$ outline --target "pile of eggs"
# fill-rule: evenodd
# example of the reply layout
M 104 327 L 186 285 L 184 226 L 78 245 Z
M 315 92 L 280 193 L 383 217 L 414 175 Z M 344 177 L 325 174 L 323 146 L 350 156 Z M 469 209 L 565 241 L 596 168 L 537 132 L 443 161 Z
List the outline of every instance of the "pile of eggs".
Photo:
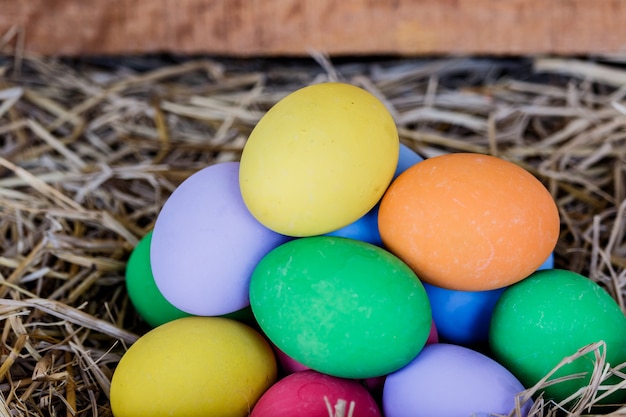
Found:
M 587 344 L 604 341 L 607 362 L 616 365 L 626 361 L 626 320 L 616 302 L 598 285 L 576 273 L 552 268 L 552 253 L 559 236 L 559 213 L 551 195 L 535 177 L 517 165 L 491 156 L 466 153 L 448 154 L 424 160 L 400 142 L 394 120 L 379 99 L 363 89 L 345 83 L 322 83 L 299 89 L 281 100 L 260 120 L 247 141 L 240 162 L 219 163 L 196 172 L 177 187 L 159 213 L 153 230 L 134 249 L 127 266 L 127 289 L 135 309 L 154 328 L 132 345 L 117 366 L 111 383 L 110 400 L 114 417 L 154 416 L 367 417 L 506 415 L 516 409 L 516 396 L 539 381 L 563 359 Z M 553 385 L 544 390 L 545 398 L 563 401 L 588 384 L 594 361 L 585 356 L 562 367 L 555 377 L 578 373 L 582 376 Z M 625 397 L 617 392 L 608 400 L 621 402 Z M 524 403 L 520 413 L 528 413 L 531 403 Z

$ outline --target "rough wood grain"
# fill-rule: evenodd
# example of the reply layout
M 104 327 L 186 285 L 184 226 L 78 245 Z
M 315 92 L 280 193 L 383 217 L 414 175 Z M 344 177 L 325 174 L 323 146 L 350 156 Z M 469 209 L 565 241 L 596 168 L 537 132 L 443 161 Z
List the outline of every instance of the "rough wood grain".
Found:
M 18 28 L 23 33 L 26 51 L 50 55 L 104 54 L 127 54 L 156 52 L 199 53 L 239 56 L 262 55 L 305 55 L 312 49 L 334 55 L 385 54 L 417 55 L 430 54 L 553 54 L 618 53 L 626 51 L 626 2 L 621 0 L 346 0 L 6 0 L 0 0 L 0 36 Z M 4 40 L 4 50 L 16 42 Z

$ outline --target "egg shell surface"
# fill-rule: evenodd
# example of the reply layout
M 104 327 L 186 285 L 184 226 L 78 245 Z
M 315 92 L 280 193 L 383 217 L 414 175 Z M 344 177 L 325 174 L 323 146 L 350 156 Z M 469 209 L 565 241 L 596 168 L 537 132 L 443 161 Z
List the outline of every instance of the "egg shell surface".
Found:
M 483 291 L 461 291 L 446 289 L 423 283 L 431 304 L 433 319 L 437 326 L 438 331 L 444 341 L 451 343 L 469 347 L 487 343 L 489 338 L 489 330 L 492 313 L 499 298 L 506 288 Z M 553 268 L 554 262 L 552 253 L 547 260 L 540 266 L 539 270 Z
M 126 266 L 125 277 L 125 281 L 128 294 L 130 300 L 138 314 L 152 327 L 156 327 L 160 325 L 176 319 L 189 316 L 190 314 L 180 310 L 167 301 L 161 293 L 156 285 L 152 271 L 150 261 L 150 246 L 152 235 L 152 230 L 142 237 L 131 253 Z
M 384 375 L 405 365 L 422 349 L 429 334 L 432 320 L 429 303 L 423 286 L 409 267 L 392 254 L 379 247 L 351 239 L 324 236 L 297 239 L 286 243 L 273 250 L 261 260 L 253 273 L 250 285 L 250 299 L 253 312 L 262 330 L 271 341 L 289 356 L 302 364 L 322 373 L 345 378 L 366 378 Z
M 309 367 L 298 362 L 289 356 L 274 344 L 271 344 L 275 353 L 280 368 L 285 374 L 289 374 L 311 369 Z
M 514 375 L 501 365 L 487 356 L 465 347 L 450 344 L 441 343 L 426 346 L 414 360 L 402 369 L 387 376 L 383 390 L 383 412 L 386 417 L 453 417 L 466 416 L 485 417 L 493 415 L 507 415 L 515 409 L 515 397 L 525 389 Z M 526 404 L 522 409 L 525 416 L 528 412 L 531 404 Z
M 240 179 L 241 192 L 248 210 L 265 226 L 282 234 L 299 237 L 325 234 L 354 222 L 374 207 L 390 183 L 397 165 L 399 150 L 399 138 L 394 120 L 383 104 L 372 94 L 361 88 L 343 83 L 322 83 L 305 87 L 290 94 L 274 105 L 260 120 L 251 133 L 244 147 L 241 158 Z
M 400 143 L 399 148 L 399 156 L 397 165 L 394 174 L 393 179 L 395 180 L 398 176 L 409 168 L 418 163 L 423 161 L 423 158 L 416 152 L 411 148 L 403 143 Z
M 463 153 L 443 155 L 424 160 L 405 171 L 390 185 L 379 206 L 379 228 L 384 246 L 409 265 L 424 282 L 443 288 L 466 291 L 484 291 L 504 287 L 523 279 L 536 270 L 548 257 L 556 245 L 559 233 L 559 214 L 555 203 L 547 189 L 531 174 L 513 163 L 487 155 Z
M 591 280 L 574 272 L 558 269 L 541 270 L 522 281 L 506 289 L 499 299 L 493 312 L 489 336 L 494 358 L 508 368 L 527 386 L 532 386 L 547 374 L 565 358 L 576 353 L 578 349 L 603 340 L 606 345 L 606 361 L 614 366 L 626 362 L 626 320 L 617 302 L 601 287 Z M 581 372 L 586 373 L 586 377 L 563 382 L 547 387 L 544 394 L 546 399 L 555 399 L 558 403 L 589 384 L 594 364 L 592 352 L 560 368 L 554 375 L 553 379 Z M 625 401 L 626 396 L 620 392 L 609 401 Z
M 357 381 L 353 380 L 337 378 L 310 370 L 306 370 L 289 375 L 275 384 L 261 397 L 252 411 L 251 417 L 329 417 L 327 401 L 333 411 L 337 405 L 341 408 L 341 402 L 345 402 L 346 417 L 351 403 L 353 403 L 351 417 L 381 417 L 379 408 L 375 401 L 364 386 Z
M 229 319 L 213 317 L 188 317 L 166 323 L 148 332 L 129 348 L 120 361 L 112 377 L 110 393 L 111 406 L 114 417 L 127 417 L 146 416 L 193 417 L 198 416 L 245 417 L 262 394 L 276 381 L 276 364 L 272 350 L 264 338 L 250 327 Z
M 378 215 L 379 205 L 377 204 L 373 209 L 354 222 L 335 231 L 325 234 L 327 236 L 332 236 L 348 238 L 361 241 L 382 247 L 383 243 L 378 228 Z
M 289 374 L 305 370 L 309 370 L 310 368 L 298 362 L 286 354 L 275 345 L 271 344 L 281 369 L 284 373 Z M 378 387 L 382 387 L 382 381 L 384 381 L 384 376 L 379 377 L 368 378 L 364 380 L 365 385 L 370 389 L 377 389 Z M 438 343 L 438 333 L 434 322 L 433 320 L 426 344 Z
M 337 230 L 336 230 L 325 235 L 343 237 L 359 240 L 382 247 L 383 244 L 378 227 L 378 216 L 379 204 L 377 203 L 372 210 L 354 222 Z M 401 142 L 400 147 L 398 163 L 394 175 L 394 179 L 411 166 L 423 160 L 416 152 Z
M 382 391 L 386 377 L 386 375 L 378 377 L 370 378 L 363 379 L 363 383 L 367 389 L 378 397 L 382 392 Z M 431 327 L 429 335 L 427 340 L 426 345 L 437 343 L 439 343 L 439 338 L 437 329 L 433 320 Z
M 439 333 L 444 341 L 464 346 L 468 346 L 488 342 L 491 315 L 499 297 L 504 292 L 505 288 L 477 292 L 450 290 L 423 283 L 430 301 L 433 317 Z
M 239 162 L 224 162 L 207 167 L 193 174 L 179 185 L 165 203 L 157 217 L 151 242 L 150 259 L 155 281 L 159 290 L 168 301 L 177 308 L 191 314 L 203 316 L 216 316 L 235 312 L 249 306 L 249 282 L 251 273 L 259 260 L 273 248 L 289 239 L 285 236 L 271 231 L 254 219 L 243 203 L 238 184 Z
M 152 230 L 141 239 L 131 253 L 127 263 L 125 274 L 125 282 L 130 301 L 138 314 L 152 327 L 157 327 L 164 323 L 192 315 L 176 308 L 162 295 L 155 282 L 150 263 L 150 251 Z M 220 316 L 243 322 L 252 326 L 257 325 L 249 305 L 243 309 Z

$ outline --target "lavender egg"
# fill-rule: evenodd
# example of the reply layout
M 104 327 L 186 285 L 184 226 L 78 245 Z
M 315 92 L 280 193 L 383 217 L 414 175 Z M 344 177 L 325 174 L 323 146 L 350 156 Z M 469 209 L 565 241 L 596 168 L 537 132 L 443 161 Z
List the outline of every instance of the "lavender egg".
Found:
M 515 407 L 515 397 L 525 389 L 511 372 L 490 358 L 469 348 L 448 344 L 433 344 L 425 347 L 416 358 L 403 368 L 387 376 L 383 390 L 383 408 L 385 417 L 446 417 L 508 415 Z M 526 417 L 531 405 L 530 401 L 522 405 L 522 414 Z
M 181 183 L 167 200 L 157 217 L 151 242 L 150 261 L 156 285 L 167 300 L 181 311 L 200 316 L 213 316 L 232 313 L 249 305 L 249 284 L 251 273 L 260 259 L 271 250 L 290 239 L 261 225 L 248 211 L 240 194 L 238 178 L 239 162 L 226 162 L 210 166 L 195 173 Z

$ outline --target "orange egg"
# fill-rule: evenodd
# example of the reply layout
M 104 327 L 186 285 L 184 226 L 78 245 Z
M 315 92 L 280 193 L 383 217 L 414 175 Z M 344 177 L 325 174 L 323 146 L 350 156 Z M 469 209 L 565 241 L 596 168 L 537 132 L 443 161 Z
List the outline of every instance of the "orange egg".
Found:
M 557 242 L 560 225 L 558 210 L 550 194 L 537 178 L 522 168 L 510 162 L 495 157 L 479 154 L 457 153 L 430 158 L 411 167 L 397 178 L 390 186 L 381 201 L 379 213 L 379 228 L 384 245 L 393 253 L 409 265 L 424 282 L 444 288 L 465 291 L 483 291 L 507 286 L 523 279 L 532 273 L 549 257 Z

